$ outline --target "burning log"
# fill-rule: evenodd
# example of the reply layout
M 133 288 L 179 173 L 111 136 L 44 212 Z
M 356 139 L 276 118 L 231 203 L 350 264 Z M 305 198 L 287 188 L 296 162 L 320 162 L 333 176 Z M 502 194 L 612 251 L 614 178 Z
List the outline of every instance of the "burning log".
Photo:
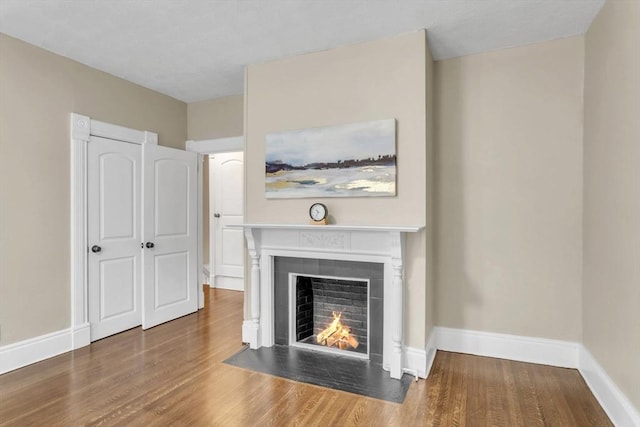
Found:
M 316 339 L 318 343 L 322 343 L 327 341 L 331 337 L 339 330 L 339 323 L 341 327 L 339 320 L 340 316 L 336 317 L 334 312 L 334 321 L 326 328 L 317 335 Z
M 359 343 L 358 342 L 352 335 L 348 335 L 345 339 L 350 346 L 354 348 L 354 349 L 358 347 Z
M 342 313 L 337 313 L 333 312 L 334 319 L 327 328 L 326 328 L 317 335 L 316 340 L 319 344 L 325 345 L 329 347 L 335 346 L 342 350 L 347 350 L 349 346 L 355 349 L 359 344 L 357 340 L 350 333 L 350 329 L 342 324 L 340 320 Z

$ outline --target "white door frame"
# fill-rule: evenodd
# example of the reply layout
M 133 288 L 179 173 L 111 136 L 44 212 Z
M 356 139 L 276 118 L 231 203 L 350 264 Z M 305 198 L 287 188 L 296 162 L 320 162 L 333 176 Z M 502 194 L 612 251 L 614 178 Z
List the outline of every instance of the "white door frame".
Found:
M 243 136 L 202 140 L 188 140 L 186 143 L 186 150 L 198 153 L 199 157 L 198 166 L 198 264 L 201 278 L 203 275 L 203 268 L 204 268 L 202 251 L 203 243 L 203 238 L 202 234 L 203 228 L 203 217 L 202 213 L 203 207 L 203 169 L 202 165 L 205 155 L 232 152 L 244 151 L 245 145 Z M 204 281 L 201 279 L 200 288 L 203 293 L 203 287 Z M 204 296 L 200 301 L 202 309 L 204 303 Z M 245 193 L 246 191 L 246 179 L 245 181 Z
M 151 132 L 135 130 L 94 120 L 87 116 L 71 113 L 70 118 L 70 145 L 71 159 L 70 168 L 71 198 L 70 203 L 71 221 L 70 225 L 71 235 L 70 249 L 71 289 L 71 315 L 72 349 L 76 349 L 90 344 L 90 330 L 88 312 L 87 243 L 87 145 L 91 136 L 96 136 L 140 145 L 149 144 L 157 145 L 157 134 Z

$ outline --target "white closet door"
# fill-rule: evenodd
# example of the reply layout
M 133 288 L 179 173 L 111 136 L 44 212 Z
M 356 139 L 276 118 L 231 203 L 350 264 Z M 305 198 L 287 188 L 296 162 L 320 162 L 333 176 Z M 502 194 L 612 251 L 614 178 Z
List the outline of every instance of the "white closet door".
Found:
M 143 312 L 142 324 L 145 329 L 196 311 L 198 307 L 197 259 L 197 154 L 155 145 L 145 145 L 144 150 L 144 225 Z
M 91 136 L 88 146 L 87 168 L 88 214 L 88 308 L 92 341 L 141 325 L 141 168 L 141 149 L 139 145 Z

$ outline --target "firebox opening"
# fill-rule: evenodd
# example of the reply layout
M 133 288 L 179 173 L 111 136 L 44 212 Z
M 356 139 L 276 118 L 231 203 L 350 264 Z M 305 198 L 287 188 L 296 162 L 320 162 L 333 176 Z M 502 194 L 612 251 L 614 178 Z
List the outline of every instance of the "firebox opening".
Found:
M 369 281 L 365 279 L 342 278 L 332 277 L 299 275 L 291 273 L 290 277 L 291 289 L 290 295 L 292 312 L 291 345 L 309 348 L 320 351 L 336 352 L 361 358 L 368 358 L 369 350 Z

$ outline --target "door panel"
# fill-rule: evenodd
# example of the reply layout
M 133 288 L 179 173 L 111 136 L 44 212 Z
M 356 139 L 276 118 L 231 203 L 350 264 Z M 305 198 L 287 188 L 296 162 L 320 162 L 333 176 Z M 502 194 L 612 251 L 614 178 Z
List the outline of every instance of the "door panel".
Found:
M 136 293 L 136 289 L 138 282 L 136 279 L 136 270 L 137 266 L 134 257 L 127 257 L 125 258 L 108 260 L 100 263 L 100 319 L 103 320 L 112 318 L 133 311 L 137 302 Z
M 141 200 L 141 147 L 137 145 L 91 136 L 88 146 L 87 163 L 88 242 L 90 247 L 100 247 L 100 251 L 88 251 L 88 277 L 89 319 L 91 326 L 91 340 L 94 341 L 141 324 L 141 256 L 140 245 L 141 239 L 140 218 Z
M 188 288 L 184 286 L 174 286 L 175 283 L 187 282 L 189 278 L 189 256 L 188 252 L 180 252 L 161 255 L 155 257 L 155 272 L 154 276 L 155 280 L 155 295 L 156 297 L 155 306 L 161 308 L 176 303 L 185 301 L 189 296 Z
M 141 165 L 134 163 L 140 161 L 139 157 L 134 160 L 120 153 L 112 153 L 108 152 L 100 155 L 99 178 L 100 182 L 99 186 L 101 190 L 99 203 L 101 208 L 100 221 L 100 236 L 101 240 L 128 238 L 134 238 L 136 230 L 136 217 L 140 214 L 139 209 L 135 206 L 136 202 L 133 198 L 141 196 L 135 187 L 139 185 L 139 176 L 136 177 L 136 169 Z M 120 146 L 120 142 L 114 141 L 114 146 Z M 136 146 L 137 152 L 141 149 Z
M 144 253 L 143 328 L 147 328 L 196 311 L 198 302 L 197 265 L 197 154 L 159 146 L 145 146 L 144 165 L 144 228 L 145 244 Z
M 214 235 L 214 259 L 215 287 L 239 290 L 243 290 L 244 280 L 244 235 L 242 229 L 231 229 L 226 226 L 235 225 L 244 223 L 244 175 L 243 152 L 223 153 L 212 156 L 211 170 L 213 174 L 213 188 L 214 192 L 211 225 Z
M 172 159 L 159 159 L 155 164 L 155 180 L 157 184 L 155 187 L 155 212 L 160 213 L 155 216 L 156 224 L 155 231 L 156 236 L 176 236 L 187 237 L 189 230 L 188 216 L 189 178 L 189 173 L 188 164 L 179 163 Z

